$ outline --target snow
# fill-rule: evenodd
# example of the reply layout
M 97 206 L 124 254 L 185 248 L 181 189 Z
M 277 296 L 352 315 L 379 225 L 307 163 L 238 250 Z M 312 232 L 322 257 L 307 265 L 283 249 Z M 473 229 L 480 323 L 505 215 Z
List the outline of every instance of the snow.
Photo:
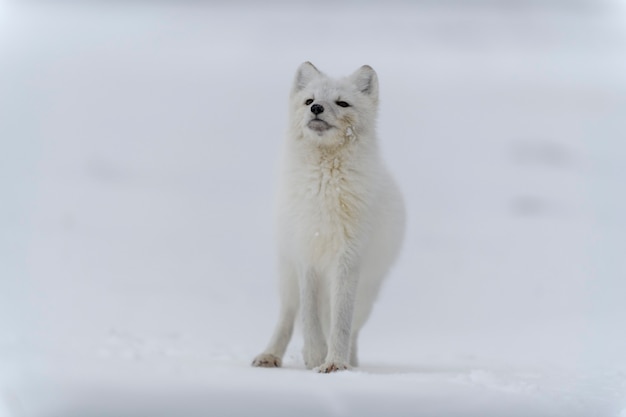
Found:
M 70 416 L 321 415 L 536 416 L 626 416 L 626 258 L 626 193 L 622 192 L 626 169 L 626 18 L 624 5 L 610 2 L 539 2 L 398 3 L 332 5 L 290 4 L 148 3 L 3 2 L 0 14 L 0 416 Z M 272 199 L 286 118 L 287 94 L 296 67 L 307 59 L 330 75 L 346 75 L 366 63 L 377 70 L 381 86 L 380 138 L 386 161 L 403 189 L 409 213 L 405 247 L 360 338 L 361 368 L 323 376 L 303 369 L 300 334 L 294 337 L 281 369 L 254 369 L 248 364 L 266 345 L 278 312 L 272 232 Z

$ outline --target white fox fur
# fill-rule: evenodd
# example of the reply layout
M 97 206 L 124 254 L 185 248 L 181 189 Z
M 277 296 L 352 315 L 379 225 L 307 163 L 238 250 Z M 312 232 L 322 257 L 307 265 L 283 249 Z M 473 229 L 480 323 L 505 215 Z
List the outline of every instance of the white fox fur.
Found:
M 379 152 L 375 128 L 378 104 L 378 80 L 375 72 L 370 66 L 363 66 L 350 76 L 342 79 L 330 79 L 307 61 L 297 71 L 290 97 L 290 115 L 283 173 L 277 214 L 281 309 L 280 317 L 272 338 L 265 351 L 254 359 L 253 366 L 279 367 L 291 336 L 296 316 L 300 312 L 304 339 L 303 355 L 307 368 L 326 373 L 357 366 L 357 336 L 369 315 L 383 279 L 399 252 L 404 230 L 404 207 L 399 191 L 384 165 Z

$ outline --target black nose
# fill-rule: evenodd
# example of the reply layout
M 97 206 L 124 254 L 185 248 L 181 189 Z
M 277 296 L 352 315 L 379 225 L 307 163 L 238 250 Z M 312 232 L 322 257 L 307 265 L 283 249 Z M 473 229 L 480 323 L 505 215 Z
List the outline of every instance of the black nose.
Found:
M 324 107 L 318 104 L 315 104 L 311 106 L 311 112 L 312 112 L 316 115 L 317 115 L 324 112 Z

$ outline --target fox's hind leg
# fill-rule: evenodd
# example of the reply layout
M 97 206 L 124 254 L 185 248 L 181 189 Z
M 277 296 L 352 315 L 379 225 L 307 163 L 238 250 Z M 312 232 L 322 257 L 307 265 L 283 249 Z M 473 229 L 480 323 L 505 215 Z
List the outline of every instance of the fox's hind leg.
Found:
M 359 363 L 358 358 L 358 331 L 354 331 L 351 338 L 350 355 L 350 361 L 349 359 L 350 366 L 354 367 L 358 367 Z
M 322 294 L 321 293 L 321 279 L 317 272 L 311 268 L 303 272 L 301 285 L 302 327 L 304 339 L 303 354 L 304 361 L 307 368 L 311 369 L 321 364 L 326 356 L 327 352 L 327 346 L 322 327 L 320 307 Z

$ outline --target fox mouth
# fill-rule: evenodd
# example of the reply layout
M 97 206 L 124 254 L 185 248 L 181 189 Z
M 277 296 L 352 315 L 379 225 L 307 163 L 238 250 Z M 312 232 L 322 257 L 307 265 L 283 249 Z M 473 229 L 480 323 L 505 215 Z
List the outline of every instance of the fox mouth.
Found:
M 329 124 L 323 120 L 318 118 L 314 118 L 308 122 L 308 126 L 310 129 L 315 131 L 319 133 L 323 132 L 332 128 L 333 126 Z

